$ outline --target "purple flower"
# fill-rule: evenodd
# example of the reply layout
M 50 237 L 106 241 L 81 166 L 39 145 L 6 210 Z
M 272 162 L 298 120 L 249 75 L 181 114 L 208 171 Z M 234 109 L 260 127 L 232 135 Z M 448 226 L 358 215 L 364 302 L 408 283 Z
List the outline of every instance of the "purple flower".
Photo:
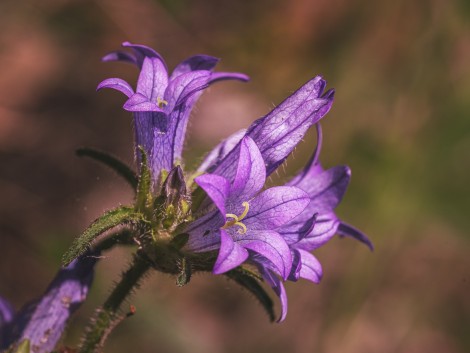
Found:
M 248 80 L 248 76 L 238 73 L 215 73 L 211 71 L 218 62 L 217 58 L 204 55 L 197 55 L 189 58 L 178 65 L 169 77 L 166 66 L 161 56 L 152 49 L 142 45 L 137 45 L 126 42 L 122 45 L 131 49 L 133 54 L 119 51 L 104 56 L 103 61 L 123 61 L 132 63 L 138 66 L 140 70 L 136 91 L 124 80 L 117 78 L 106 79 L 99 84 L 97 89 L 106 88 L 113 88 L 125 94 L 128 98 L 123 107 L 134 114 L 135 134 L 136 146 L 142 146 L 149 156 L 154 182 L 158 180 L 162 169 L 169 171 L 176 165 L 180 163 L 186 129 L 190 112 L 197 99 L 205 88 L 218 80 L 234 79 L 244 81 Z M 136 152 L 138 159 L 140 154 Z
M 287 157 L 301 140 L 309 128 L 320 120 L 330 110 L 334 96 L 334 90 L 329 90 L 323 94 L 327 82 L 318 76 L 306 83 L 278 106 L 265 116 L 255 121 L 248 129 L 245 135 L 250 137 L 257 145 L 265 162 L 266 174 L 270 175 Z M 209 172 L 231 179 L 235 173 L 236 161 L 238 157 L 239 144 L 230 151 L 226 149 L 218 154 L 214 151 L 208 156 L 212 159 L 204 161 Z M 232 137 L 232 144 L 239 134 Z M 221 144 L 216 149 L 221 149 Z
M 14 317 L 13 312 L 5 301 L 0 300 L 0 339 L 0 349 L 4 349 L 14 342 L 19 342 L 29 338 L 32 349 L 35 353 L 47 353 L 53 350 L 60 338 L 72 313 L 77 309 L 86 298 L 93 278 L 93 269 L 97 260 L 96 253 L 89 253 L 80 257 L 67 266 L 59 271 L 42 297 L 38 300 L 25 305 Z
M 256 143 L 265 162 L 266 175 L 270 174 L 285 160 L 312 125 L 317 124 L 318 138 L 318 145 L 312 158 L 302 172 L 291 180 L 287 185 L 297 187 L 308 194 L 310 202 L 298 216 L 285 223 L 276 230 L 285 240 L 291 252 L 292 265 L 288 279 L 296 281 L 301 277 L 318 284 L 322 276 L 322 269 L 320 263 L 310 252 L 324 244 L 336 234 L 351 236 L 365 243 L 372 248 L 370 240 L 358 230 L 340 221 L 333 211 L 342 199 L 350 178 L 350 169 L 344 165 L 324 171 L 318 162 L 322 137 L 318 121 L 330 110 L 334 96 L 333 89 L 323 93 L 326 83 L 321 77 L 314 77 L 267 115 L 253 123 L 246 132 L 241 131 L 231 136 L 213 149 L 207 156 L 199 168 L 199 171 L 207 171 L 231 180 L 236 173 L 236 161 L 240 152 L 243 136 L 249 137 Z M 258 257 L 255 262 L 264 278 L 280 298 L 282 310 L 279 321 L 283 321 L 287 313 L 287 296 L 282 281 L 275 274 L 280 272 L 270 262 Z M 205 200 L 202 205 L 207 206 L 209 201 Z
M 198 177 L 194 180 L 209 196 L 217 208 L 209 212 L 189 225 L 186 230 L 189 235 L 189 240 L 186 246 L 187 250 L 195 252 L 204 252 L 219 249 L 218 256 L 212 271 L 216 274 L 224 273 L 240 265 L 249 258 L 255 262 L 260 261 L 265 261 L 270 264 L 275 272 L 285 279 L 290 275 L 292 261 L 290 249 L 284 239 L 276 230 L 300 214 L 309 202 L 308 196 L 298 188 L 290 186 L 272 187 L 260 193 L 266 179 L 266 171 L 264 162 L 258 147 L 250 137 L 244 137 L 239 144 L 235 175 L 231 180 L 216 174 L 206 174 Z
M 364 234 L 343 222 L 337 217 L 333 211 L 338 205 L 342 199 L 350 180 L 351 173 L 348 166 L 337 166 L 325 171 L 319 163 L 318 158 L 321 150 L 322 136 L 320 125 L 317 125 L 317 134 L 318 142 L 314 154 L 302 171 L 286 184 L 297 187 L 309 194 L 310 202 L 298 216 L 281 227 L 278 231 L 286 241 L 291 250 L 293 262 L 288 280 L 297 281 L 300 277 L 316 283 L 320 282 L 322 275 L 322 268 L 320 262 L 310 252 L 325 244 L 336 234 L 351 236 L 364 243 L 372 250 L 373 246 L 370 240 Z M 264 277 L 280 298 L 282 308 L 280 321 L 284 320 L 287 313 L 287 298 L 283 284 L 277 277 L 273 275 L 269 265 L 261 269 Z

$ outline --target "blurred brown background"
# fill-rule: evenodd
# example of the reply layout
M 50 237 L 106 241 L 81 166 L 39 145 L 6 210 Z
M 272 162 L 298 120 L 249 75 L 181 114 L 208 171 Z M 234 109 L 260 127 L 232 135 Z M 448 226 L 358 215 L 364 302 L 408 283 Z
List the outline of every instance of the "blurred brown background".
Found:
M 228 82 L 215 85 L 202 97 L 192 117 L 186 155 L 187 165 L 194 165 L 217 141 L 261 116 L 315 74 L 322 74 L 337 91 L 333 109 L 323 121 L 325 142 L 322 157 L 325 167 L 346 163 L 354 170 L 351 185 L 337 214 L 366 232 L 377 246 L 374 254 L 353 240 L 336 238 L 316 253 L 324 266 L 324 279 L 319 287 L 305 282 L 287 283 L 290 308 L 286 323 L 272 324 L 251 296 L 223 278 L 209 275 L 196 275 L 188 286 L 177 289 L 172 278 L 153 274 L 131 302 L 137 306 L 137 315 L 123 323 L 111 337 L 105 352 L 416 352 L 470 352 L 470 259 L 469 255 L 470 145 L 470 2 L 463 0 L 374 1 L 370 0 L 223 1 L 155 0 L 54 0 L 32 1 L 4 0 L 0 1 L 0 292 L 17 306 L 42 293 L 59 266 L 61 254 L 85 226 L 107 208 L 132 201 L 132 193 L 121 179 L 101 166 L 74 156 L 76 147 L 89 146 L 107 150 L 132 163 L 132 117 L 121 109 L 125 97 L 110 91 L 95 93 L 96 84 L 107 77 L 121 77 L 135 83 L 137 72 L 133 67 L 118 63 L 101 64 L 100 56 L 119 47 L 123 40 L 150 45 L 162 53 L 171 68 L 190 54 L 205 53 L 223 58 L 218 70 L 240 71 L 252 76 L 249 83 Z M 82 328 L 94 307 L 101 303 L 129 253 L 117 248 L 100 263 L 90 300 L 74 318 L 74 327 Z M 315 140 L 311 133 L 273 183 L 295 173 L 308 158 Z M 76 345 L 80 330 L 72 329 L 66 343 Z

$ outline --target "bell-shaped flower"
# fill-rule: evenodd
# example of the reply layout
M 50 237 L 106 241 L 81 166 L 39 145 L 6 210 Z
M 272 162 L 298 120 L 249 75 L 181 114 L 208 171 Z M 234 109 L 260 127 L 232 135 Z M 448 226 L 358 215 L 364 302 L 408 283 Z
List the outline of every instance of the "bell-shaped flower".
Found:
M 257 145 L 265 162 L 267 176 L 271 174 L 278 166 L 282 164 L 295 147 L 303 138 L 308 129 L 326 115 L 330 109 L 334 98 L 334 90 L 324 91 L 327 82 L 318 76 L 306 83 L 265 116 L 255 121 L 247 130 L 245 135 L 251 138 Z M 239 152 L 239 144 L 231 150 L 221 150 L 224 154 L 212 159 L 210 164 L 206 161 L 205 167 L 208 172 L 223 176 L 228 179 L 234 178 L 236 162 Z M 238 134 L 231 138 L 234 141 Z M 219 145 L 216 150 L 222 146 Z
M 298 216 L 278 229 L 278 231 L 286 241 L 290 248 L 293 262 L 288 280 L 297 281 L 300 277 L 319 284 L 323 274 L 321 264 L 311 252 L 328 242 L 336 234 L 350 236 L 364 243 L 372 250 L 373 246 L 370 240 L 362 232 L 343 222 L 337 217 L 334 211 L 341 201 L 349 183 L 351 174 L 349 167 L 345 166 L 339 166 L 326 170 L 322 168 L 318 160 L 322 143 L 321 125 L 317 124 L 317 146 L 313 155 L 303 170 L 285 185 L 296 186 L 308 194 L 310 202 Z M 270 264 L 265 262 L 260 268 L 263 276 L 280 298 L 281 302 L 281 315 L 279 322 L 285 319 L 287 312 L 287 297 L 282 281 L 273 274 L 274 270 Z
M 85 300 L 93 278 L 93 269 L 99 254 L 95 252 L 89 252 L 75 260 L 66 267 L 59 270 L 57 274 L 41 298 L 24 306 L 16 315 L 9 304 L 4 300 L 0 298 L 0 350 L 6 349 L 14 342 L 19 343 L 26 339 L 30 341 L 30 345 L 35 353 L 48 353 L 53 351 L 67 325 L 69 319 L 72 314 Z
M 106 79 L 99 84 L 97 89 L 112 88 L 124 93 L 128 98 L 123 106 L 125 110 L 133 112 L 134 118 L 136 147 L 141 145 L 149 157 L 154 182 L 160 179 L 160 173 L 163 169 L 168 171 L 181 162 L 181 158 L 188 119 L 193 106 L 203 90 L 213 83 L 221 80 L 234 79 L 247 82 L 248 78 L 245 74 L 220 72 L 216 74 L 212 71 L 219 59 L 210 56 L 198 55 L 191 57 L 179 64 L 169 77 L 166 65 L 161 56 L 151 48 L 126 42 L 122 45 L 131 49 L 133 54 L 120 51 L 109 54 L 104 57 L 102 61 L 123 61 L 133 63 L 141 69 L 135 91 L 126 81 L 118 78 Z M 139 153 L 136 149 L 136 155 L 139 160 Z
M 240 141 L 235 175 L 230 179 L 214 174 L 206 174 L 196 177 L 195 181 L 207 194 L 215 206 L 208 212 L 190 224 L 185 231 L 190 236 L 185 250 L 195 252 L 203 252 L 218 250 L 218 256 L 212 271 L 216 274 L 224 273 L 242 264 L 248 259 L 256 263 L 260 259 L 269 263 L 277 274 L 285 279 L 290 275 L 292 261 L 291 252 L 285 240 L 276 230 L 299 215 L 309 203 L 308 195 L 298 188 L 290 186 L 273 187 L 260 192 L 266 181 L 266 171 L 264 162 L 258 147 L 250 137 L 245 137 Z

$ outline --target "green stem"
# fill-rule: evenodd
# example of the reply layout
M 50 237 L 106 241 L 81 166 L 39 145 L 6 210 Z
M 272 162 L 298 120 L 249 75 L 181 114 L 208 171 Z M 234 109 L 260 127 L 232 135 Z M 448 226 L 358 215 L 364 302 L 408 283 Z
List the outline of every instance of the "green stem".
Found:
M 97 311 L 91 321 L 82 341 L 79 353 L 96 353 L 101 351 L 107 337 L 115 327 L 125 316 L 119 313 L 119 309 L 123 303 L 137 286 L 150 267 L 150 263 L 139 255 L 134 255 L 133 261 L 127 271 L 123 273 L 121 279 L 103 305 Z

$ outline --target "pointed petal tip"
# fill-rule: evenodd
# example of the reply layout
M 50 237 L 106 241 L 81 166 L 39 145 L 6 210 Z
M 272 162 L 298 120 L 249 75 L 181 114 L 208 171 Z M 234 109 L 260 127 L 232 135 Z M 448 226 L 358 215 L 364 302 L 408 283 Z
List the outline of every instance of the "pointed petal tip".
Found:
M 104 80 L 97 85 L 96 91 L 100 91 L 101 89 L 106 88 L 114 89 L 121 92 L 129 98 L 134 94 L 134 92 L 131 86 L 125 81 L 121 79 L 117 78 L 110 78 Z
M 322 97 L 323 98 L 330 100 L 333 100 L 335 95 L 335 90 L 333 89 L 329 89 L 327 92 L 326 91 Z
M 217 73 L 212 73 L 210 79 L 208 83 L 210 84 L 223 80 L 236 80 L 240 81 L 245 82 L 249 81 L 251 79 L 246 74 L 235 72 L 215 72 Z
M 353 238 L 359 241 L 364 244 L 369 248 L 371 252 L 373 252 L 375 248 L 371 240 L 363 233 L 357 229 L 348 224 L 341 222 L 338 227 L 337 233 L 341 236 L 348 236 Z

